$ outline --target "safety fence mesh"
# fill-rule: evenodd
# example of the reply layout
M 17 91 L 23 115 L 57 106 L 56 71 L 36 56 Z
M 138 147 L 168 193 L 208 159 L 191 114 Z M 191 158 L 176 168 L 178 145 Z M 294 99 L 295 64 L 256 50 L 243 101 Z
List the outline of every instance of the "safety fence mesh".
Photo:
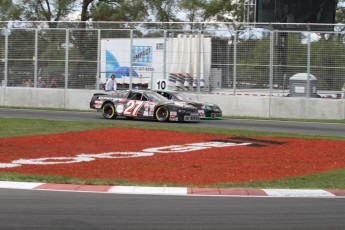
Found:
M 76 89 L 101 89 L 104 82 L 110 75 L 115 74 L 119 88 L 145 88 L 157 89 L 159 82 L 164 81 L 169 89 L 206 93 L 219 93 L 233 95 L 248 95 L 332 97 L 341 93 L 345 82 L 345 41 L 343 25 L 331 25 L 332 30 L 316 31 L 289 28 L 282 30 L 271 25 L 231 24 L 212 23 L 208 24 L 168 23 L 104 23 L 93 22 L 85 23 L 59 22 L 52 23 L 48 22 L 0 22 L 0 52 L 1 56 L 0 69 L 0 80 L 2 87 L 38 87 Z

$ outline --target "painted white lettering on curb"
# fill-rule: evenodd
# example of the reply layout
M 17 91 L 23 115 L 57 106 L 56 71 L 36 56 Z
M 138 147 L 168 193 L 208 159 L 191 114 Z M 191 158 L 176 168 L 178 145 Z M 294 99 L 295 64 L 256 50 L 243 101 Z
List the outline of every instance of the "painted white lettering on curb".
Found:
M 126 158 L 143 157 L 147 157 L 152 156 L 157 153 L 180 153 L 193 151 L 202 150 L 213 148 L 243 146 L 249 145 L 252 143 L 242 143 L 224 142 L 218 141 L 216 142 L 204 142 L 196 143 L 181 145 L 174 145 L 161 147 L 157 147 L 145 149 L 140 152 L 112 152 L 96 154 L 79 154 L 73 157 L 49 157 L 45 158 L 23 159 L 14 160 L 10 163 L 0 163 L 0 168 L 10 168 L 19 167 L 23 165 L 49 165 L 64 164 L 68 164 L 93 161 L 97 159 L 111 159 Z

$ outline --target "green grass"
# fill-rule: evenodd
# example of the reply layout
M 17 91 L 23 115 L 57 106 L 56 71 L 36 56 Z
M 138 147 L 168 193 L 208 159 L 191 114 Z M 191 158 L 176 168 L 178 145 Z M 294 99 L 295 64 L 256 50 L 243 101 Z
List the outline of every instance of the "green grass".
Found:
M 323 189 L 345 189 L 345 169 L 337 169 L 339 170 L 334 170 L 326 172 L 304 176 L 290 177 L 268 181 L 259 181 L 243 183 L 225 183 L 214 185 L 217 187 L 231 187 L 252 188 L 271 188 L 284 189 L 282 188 L 299 189 L 303 188 L 306 189 L 316 189 L 314 188 Z
M 297 135 L 282 133 L 258 132 L 217 128 L 193 127 L 188 126 L 187 130 L 185 126 L 176 125 L 172 126 L 166 126 L 159 124 L 135 124 L 130 122 L 126 123 L 120 123 L 114 122 L 110 123 L 98 122 L 82 122 L 43 120 L 28 119 L 0 118 L 0 138 L 24 136 L 46 134 L 74 132 L 115 127 L 160 130 L 166 130 L 180 132 L 184 132 L 234 135 L 257 136 L 282 137 L 303 138 L 307 139 L 312 138 L 340 140 L 345 140 L 345 137 L 328 137 L 313 135 Z M 229 183 L 217 184 L 209 187 L 223 187 L 227 188 L 231 187 L 252 188 L 322 188 L 345 189 L 345 169 L 341 169 L 305 176 L 293 177 L 289 177 L 281 179 L 268 181 L 258 181 L 243 183 Z M 96 178 L 87 180 L 75 178 L 55 176 L 26 175 L 14 173 L 0 173 L 0 180 L 11 181 L 31 181 L 49 183 L 65 183 L 88 184 L 121 185 L 169 186 L 194 186 L 192 185 L 160 184 L 136 183 L 131 183 L 125 180 L 100 180 Z
M 264 188 L 287 189 L 345 189 L 345 169 L 335 170 L 311 175 L 294 177 L 289 177 L 267 181 L 259 181 L 240 183 L 223 183 L 205 186 L 197 186 L 200 187 L 235 188 Z M 194 187 L 196 185 L 184 185 L 168 183 L 136 183 L 121 179 L 116 180 L 98 179 L 81 179 L 64 176 L 60 176 L 46 175 L 47 176 L 13 173 L 0 173 L 0 180 L 5 181 L 21 181 L 30 182 L 76 184 L 99 185 L 111 185 L 132 186 L 173 187 L 183 186 Z
M 113 122 L 108 123 L 100 122 L 87 122 L 65 121 L 35 119 L 15 118 L 17 119 L 9 118 L 0 118 L 0 138 L 8 137 L 25 136 L 60 133 L 84 131 L 87 130 L 102 129 L 114 127 L 159 130 L 182 132 L 201 133 L 216 134 L 235 135 L 239 136 L 243 135 L 250 136 L 285 137 L 298 138 L 307 138 L 305 139 L 313 138 L 324 139 L 345 140 L 345 137 L 337 136 L 306 135 L 305 135 L 271 132 L 267 132 L 251 131 L 222 128 L 196 127 L 179 125 L 178 124 L 166 126 L 161 124 L 153 124 L 148 122 L 148 124 L 135 124 L 130 121 L 126 123 L 122 122 L 121 123 Z

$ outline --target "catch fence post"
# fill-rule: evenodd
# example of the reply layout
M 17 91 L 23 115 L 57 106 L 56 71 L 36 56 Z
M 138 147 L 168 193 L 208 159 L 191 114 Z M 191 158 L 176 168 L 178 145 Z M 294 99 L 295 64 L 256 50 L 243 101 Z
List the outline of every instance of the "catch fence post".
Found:
M 68 77 L 69 67 L 68 69 L 69 61 L 69 45 L 70 47 L 69 40 L 69 31 L 70 33 L 69 29 L 66 29 L 66 40 L 65 44 L 66 42 L 65 51 L 65 84 L 64 88 L 67 89 L 68 89 Z
M 274 52 L 274 33 L 272 29 L 270 32 L 270 55 L 269 72 L 269 96 L 271 97 L 273 94 L 273 74 Z
M 4 65 L 4 85 L 5 83 L 4 87 L 7 87 L 8 83 L 8 36 L 9 32 L 8 29 L 4 29 L 5 35 L 5 48 Z

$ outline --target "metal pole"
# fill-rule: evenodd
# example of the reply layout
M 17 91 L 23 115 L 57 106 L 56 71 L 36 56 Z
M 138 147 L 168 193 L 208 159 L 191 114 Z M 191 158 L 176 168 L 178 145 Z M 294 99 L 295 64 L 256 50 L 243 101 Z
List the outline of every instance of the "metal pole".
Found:
M 308 99 L 310 96 L 310 65 L 311 49 L 311 34 L 312 33 L 308 32 L 308 40 L 307 57 L 307 87 L 306 91 L 307 89 L 307 93 L 306 95 Z
M 34 62 L 34 87 L 37 88 L 38 86 L 38 29 L 35 29 L 35 45 Z
M 130 71 L 129 73 L 130 77 L 130 81 L 129 88 L 131 91 L 132 87 L 132 74 L 133 62 L 132 64 L 133 60 L 133 30 L 130 30 Z
M 273 54 L 274 48 L 274 32 L 272 31 L 270 31 L 270 56 L 269 73 L 269 95 L 272 96 L 273 94 L 273 66 L 274 52 Z
M 233 62 L 233 94 L 236 95 L 236 86 L 237 78 L 236 80 L 237 75 L 236 77 L 237 71 L 237 32 L 236 30 L 234 36 L 234 40 L 233 45 L 234 45 Z
M 247 8 L 247 23 L 248 23 L 251 21 L 249 20 L 250 14 L 251 0 L 248 0 L 247 5 L 248 3 Z
M 246 13 L 247 3 L 249 0 L 245 1 L 244 2 L 244 6 L 243 17 L 243 21 L 245 24 L 246 20 L 245 22 L 246 18 Z
M 198 51 L 198 55 L 197 60 L 198 58 L 197 64 L 198 62 L 197 75 L 197 93 L 199 96 L 200 92 L 200 82 L 201 84 L 200 80 L 201 68 L 203 68 L 203 66 L 201 66 L 201 31 L 199 30 L 198 34 L 199 38 Z
M 167 78 L 166 74 L 167 70 L 166 72 L 167 58 L 167 32 L 168 31 L 164 30 L 164 49 L 163 53 L 164 51 L 163 58 L 163 74 L 165 80 Z M 151 82 L 152 84 L 152 81 Z M 152 85 L 151 86 L 152 88 Z
M 254 5 L 255 3 L 254 8 L 254 23 L 256 23 L 257 9 L 257 1 L 255 1 Z
M 97 58 L 97 65 L 96 82 L 96 89 L 99 90 L 100 80 L 100 70 L 101 54 L 101 32 L 102 31 L 98 30 L 98 41 Z
M 5 29 L 5 49 L 4 66 L 4 80 L 5 88 L 8 84 L 8 29 Z
M 66 39 L 65 37 L 66 42 L 64 43 L 66 43 L 65 50 L 65 84 L 64 88 L 67 89 L 68 87 L 68 78 L 69 66 L 68 68 L 69 64 L 69 44 L 70 46 L 69 41 L 69 31 L 70 33 L 69 29 L 66 29 Z

